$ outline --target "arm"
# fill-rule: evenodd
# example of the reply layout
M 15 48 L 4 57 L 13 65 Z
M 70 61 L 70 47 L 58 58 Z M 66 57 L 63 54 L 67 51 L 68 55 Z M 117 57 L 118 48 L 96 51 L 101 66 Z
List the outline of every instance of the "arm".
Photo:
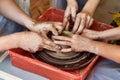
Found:
M 48 39 L 47 39 L 41 35 L 34 32 L 29 32 L 25 31 L 27 32 L 22 32 L 16 33 L 9 35 L 1 37 L 0 38 L 0 51 L 9 49 L 14 48 L 21 48 L 27 51 L 31 52 L 35 52 L 44 48 L 52 51 L 56 51 L 59 50 L 59 46 L 54 43 Z
M 6 17 L 22 25 L 26 27 L 30 30 L 38 33 L 44 33 L 45 34 L 47 32 L 51 31 L 54 35 L 59 33 L 56 31 L 58 30 L 60 32 L 61 31 L 63 27 L 62 28 L 62 23 L 56 22 L 47 22 L 41 23 L 37 22 L 30 17 L 26 14 L 25 13 L 25 12 L 21 10 L 15 2 L 15 0 L 0 0 L 0 10 L 1 14 L 2 14 Z M 46 30 L 45 31 L 40 29 L 42 28 L 40 27 L 46 27 Z
M 18 40 L 17 35 L 19 34 L 13 34 L 11 35 L 0 37 L 0 51 L 1 51 L 13 48 L 18 48 Z
M 4 15 L 6 17 L 24 26 L 25 26 L 29 29 L 31 29 L 32 26 L 33 28 L 33 24 L 35 24 L 33 19 L 31 18 L 26 14 L 24 13 L 26 12 L 22 11 L 16 3 L 15 0 L 0 0 L 0 13 Z
M 98 5 L 100 1 L 101 0 L 88 0 L 81 12 L 84 12 L 90 15 L 91 16 L 93 16 Z
M 93 47 L 98 49 L 98 54 L 97 52 L 98 55 L 106 58 L 116 62 L 119 63 L 120 63 L 120 46 L 116 45 L 108 44 L 103 42 L 93 41 L 91 42 L 92 46 L 95 46 Z M 95 53 L 94 49 L 93 52 L 94 53 Z M 88 51 L 90 51 L 89 49 Z M 92 51 L 91 50 L 91 52 L 92 52 Z
M 110 40 L 119 40 L 120 38 L 120 27 L 116 27 L 118 28 L 115 28 L 103 31 L 96 31 L 88 29 L 84 29 L 83 34 L 82 32 L 82 36 L 84 36 L 91 39 L 93 39 L 97 40 L 95 39 L 100 40 L 98 39 L 107 41 Z

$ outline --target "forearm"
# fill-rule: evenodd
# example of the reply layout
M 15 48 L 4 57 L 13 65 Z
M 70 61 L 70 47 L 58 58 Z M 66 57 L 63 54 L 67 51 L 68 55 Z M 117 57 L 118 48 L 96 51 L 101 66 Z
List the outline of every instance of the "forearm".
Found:
M 85 5 L 81 12 L 83 12 L 87 13 L 92 16 L 93 16 L 94 13 L 100 1 L 101 0 L 88 0 Z
M 16 3 L 15 0 L 0 0 L 0 13 L 6 17 L 22 25 L 28 27 L 26 28 L 30 28 L 33 23 L 34 25 L 34 23 L 33 19 L 28 16 L 24 11 L 22 11 Z
M 98 55 L 106 58 L 114 61 L 118 63 L 120 63 L 120 46 L 109 44 L 102 42 L 93 41 L 92 43 L 92 47 L 93 45 L 96 50 L 97 48 L 97 53 Z M 96 51 L 94 53 L 94 49 L 93 52 L 94 54 Z
M 14 34 L 6 36 L 0 37 L 0 51 L 9 49 L 13 48 L 17 48 L 18 46 L 18 39 L 19 41 L 18 37 L 20 36 L 16 36 L 19 34 L 17 33 Z
M 106 41 L 111 40 L 119 40 L 120 38 L 120 27 L 118 27 L 116 28 L 110 29 L 99 33 L 101 37 L 103 40 L 108 40 Z
M 67 4 L 72 4 L 74 2 L 78 2 L 75 0 L 66 0 L 67 2 Z

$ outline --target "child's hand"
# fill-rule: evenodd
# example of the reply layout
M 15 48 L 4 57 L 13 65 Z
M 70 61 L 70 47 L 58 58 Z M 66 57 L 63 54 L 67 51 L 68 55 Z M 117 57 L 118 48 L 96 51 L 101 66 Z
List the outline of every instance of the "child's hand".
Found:
M 76 14 L 78 9 L 78 5 L 76 1 L 77 0 L 67 0 L 67 8 L 66 8 L 64 16 L 63 25 L 67 31 L 69 28 L 69 24 L 70 18 L 71 16 L 73 21 L 75 21 L 76 17 Z

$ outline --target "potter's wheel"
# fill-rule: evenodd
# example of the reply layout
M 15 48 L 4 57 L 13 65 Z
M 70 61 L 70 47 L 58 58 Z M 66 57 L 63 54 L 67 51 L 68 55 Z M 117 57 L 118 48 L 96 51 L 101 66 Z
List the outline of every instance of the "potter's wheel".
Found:
M 95 55 L 88 52 L 82 52 L 74 53 L 76 52 L 64 53 L 57 53 L 52 51 L 46 50 L 42 50 L 44 51 L 39 51 L 31 55 L 36 59 L 42 61 L 57 67 L 61 69 L 67 70 L 76 69 L 83 67 L 89 64 L 95 57 Z M 65 32 L 64 36 L 69 36 L 67 32 L 67 35 Z M 71 33 L 70 36 L 72 35 Z
M 33 57 L 41 61 L 43 61 L 47 63 L 57 67 L 61 69 L 68 70 L 73 69 L 77 69 L 83 67 L 87 65 L 92 61 L 95 56 L 96 55 L 87 52 L 83 52 L 72 54 L 69 55 L 69 53 L 65 53 L 62 55 L 60 54 L 59 56 L 58 53 L 56 53 L 49 51 L 45 50 L 43 51 L 34 53 L 34 54 L 31 55 L 35 56 Z

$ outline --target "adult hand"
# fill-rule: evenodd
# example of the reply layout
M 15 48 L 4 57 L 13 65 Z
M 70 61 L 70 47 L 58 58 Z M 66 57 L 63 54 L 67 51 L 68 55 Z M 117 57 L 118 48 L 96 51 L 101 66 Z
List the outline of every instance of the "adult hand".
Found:
M 62 23 L 58 22 L 40 22 L 42 23 L 38 23 L 34 24 L 32 28 L 31 27 L 31 31 L 33 31 L 41 34 L 45 37 L 47 38 L 47 34 L 50 30 L 53 34 L 53 35 L 57 35 L 62 32 L 63 28 Z
M 18 32 L 19 36 L 17 35 L 19 37 L 18 40 L 18 47 L 28 51 L 31 52 L 35 52 L 39 50 L 40 50 L 44 49 L 42 48 L 54 51 L 57 51 L 59 48 L 59 46 L 54 43 L 48 39 L 47 39 L 43 36 L 40 35 L 40 34 L 33 32 L 26 32 L 28 31 L 19 33 Z
M 72 21 L 75 21 L 76 17 L 76 14 L 78 9 L 78 5 L 76 1 L 77 0 L 67 0 L 67 5 L 64 15 L 63 25 L 67 31 L 68 29 L 69 31 L 69 22 L 71 17 L 72 17 Z
M 86 51 L 90 51 L 95 48 L 91 47 L 92 42 L 93 41 L 89 39 L 81 36 L 79 35 L 75 35 L 77 34 L 73 35 L 70 39 L 70 37 L 60 36 L 55 36 L 52 38 L 57 39 L 53 42 L 60 45 L 63 45 L 70 46 L 70 47 L 66 49 L 62 49 L 61 52 L 69 52 L 74 51 L 75 52 Z
M 84 12 L 79 12 L 81 13 L 78 13 L 75 21 L 73 29 L 73 33 L 80 34 L 83 30 L 85 28 L 90 28 L 90 27 L 92 24 L 94 20 L 90 15 Z

